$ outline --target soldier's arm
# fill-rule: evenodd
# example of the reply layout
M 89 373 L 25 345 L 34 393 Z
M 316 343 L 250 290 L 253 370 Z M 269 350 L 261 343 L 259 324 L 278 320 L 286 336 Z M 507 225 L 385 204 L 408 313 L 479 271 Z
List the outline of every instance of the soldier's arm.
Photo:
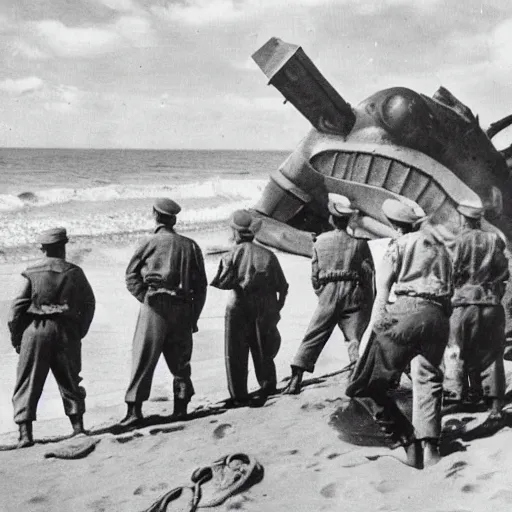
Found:
M 288 293 L 289 286 L 277 256 L 276 257 L 274 253 L 275 278 L 277 287 L 278 299 L 278 307 L 280 311 L 283 307 Z
M 313 250 L 311 265 L 311 280 L 313 288 L 316 292 L 320 289 L 319 276 L 319 272 L 318 257 L 316 248 L 314 245 Z
M 372 301 L 375 294 L 375 290 L 376 286 L 375 281 L 375 267 L 373 259 L 368 243 L 363 239 L 360 243 L 360 247 L 362 259 L 363 286 L 370 296 L 368 300 Z
M 23 276 L 19 286 L 19 291 L 16 297 L 12 302 L 8 320 L 8 325 L 10 332 L 12 345 L 18 353 L 19 350 L 23 333 L 30 323 L 30 319 L 28 318 L 27 311 L 31 303 L 31 287 L 30 280 Z
M 494 262 L 497 272 L 500 281 L 507 282 L 510 276 L 509 271 L 509 262 L 507 257 L 505 253 L 506 247 L 504 241 L 498 236 L 495 255 Z
M 369 324 L 369 328 L 373 328 L 379 324 L 385 315 L 386 310 L 386 306 L 392 286 L 396 279 L 396 268 L 398 256 L 398 247 L 392 242 L 388 248 L 382 260 L 379 265 L 378 271 L 376 274 L 376 293 Z
M 197 323 L 204 306 L 206 300 L 207 288 L 208 285 L 203 256 L 200 247 L 196 244 L 194 244 L 194 251 L 195 265 L 196 267 L 193 281 L 194 291 L 194 305 L 195 323 Z
M 125 274 L 125 282 L 128 290 L 139 302 L 143 303 L 148 287 L 144 282 L 140 272 L 144 263 L 144 259 L 147 246 L 147 241 L 138 247 L 131 259 L 127 267 Z
M 236 283 L 232 260 L 232 253 L 230 252 L 221 257 L 217 271 L 216 275 L 212 280 L 210 284 L 212 286 L 222 290 L 230 290 L 235 287 Z
M 82 339 L 87 335 L 94 316 L 95 308 L 95 297 L 91 286 L 82 270 L 78 268 L 79 272 L 79 280 L 81 303 L 79 323 L 80 321 L 80 338 Z

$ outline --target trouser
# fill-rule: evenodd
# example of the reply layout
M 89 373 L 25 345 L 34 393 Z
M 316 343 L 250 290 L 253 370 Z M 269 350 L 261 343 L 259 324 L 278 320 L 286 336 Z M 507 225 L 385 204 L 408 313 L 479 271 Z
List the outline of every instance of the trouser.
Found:
M 256 377 L 261 389 L 268 391 L 275 390 L 277 381 L 276 370 L 274 360 L 280 348 L 281 338 L 277 326 L 280 317 L 275 294 L 271 295 L 256 294 L 246 295 L 233 291 L 225 312 L 225 361 L 229 393 L 233 399 L 244 399 L 248 393 L 247 385 L 249 352 L 251 353 Z
M 191 377 L 191 368 L 190 364 L 193 344 L 192 336 L 193 322 L 193 307 L 191 303 L 163 295 L 152 296 L 151 305 L 145 303 L 141 305 L 133 340 L 132 361 L 132 372 L 129 386 L 125 396 L 125 402 L 142 402 L 149 399 L 153 376 L 158 361 L 162 352 L 167 365 L 174 378 L 173 387 L 174 397 L 189 402 L 194 393 Z
M 392 382 L 397 380 L 410 362 L 413 387 L 413 415 L 412 422 L 417 439 L 436 438 L 440 437 L 443 374 L 440 368 L 449 333 L 449 319 L 443 308 L 426 300 L 413 297 L 399 296 L 394 304 L 388 306 L 387 313 L 381 323 L 375 327 L 370 340 L 356 367 L 350 384 L 346 391 L 348 397 L 369 397 L 374 399 L 377 404 L 389 409 L 389 401 L 393 399 L 388 393 Z M 399 418 L 399 423 L 404 423 L 403 418 Z M 396 417 L 396 407 L 392 414 Z
M 291 364 L 312 374 L 316 363 L 324 347 L 331 335 L 336 325 L 338 325 L 344 336 L 351 362 L 356 361 L 358 357 L 359 342 L 369 322 L 371 311 L 371 304 L 356 308 L 347 308 L 345 297 L 339 295 L 339 283 L 333 282 L 325 285 L 319 295 L 318 305 L 311 320 L 305 335 Z
M 69 333 L 57 319 L 37 319 L 32 322 L 24 332 L 21 344 L 17 372 L 17 378 L 13 396 L 14 418 L 15 423 L 35 421 L 37 406 L 48 374 L 51 369 L 57 383 L 62 399 L 66 415 L 82 415 L 85 411 L 85 389 L 80 385 L 81 357 L 81 341 L 70 337 Z
M 445 373 L 444 390 L 455 399 L 467 397 L 469 393 L 485 397 L 503 399 L 506 385 L 504 369 L 503 356 L 505 341 L 505 316 L 502 305 L 490 306 L 468 305 L 460 307 L 455 307 L 450 320 L 450 338 L 444 357 Z

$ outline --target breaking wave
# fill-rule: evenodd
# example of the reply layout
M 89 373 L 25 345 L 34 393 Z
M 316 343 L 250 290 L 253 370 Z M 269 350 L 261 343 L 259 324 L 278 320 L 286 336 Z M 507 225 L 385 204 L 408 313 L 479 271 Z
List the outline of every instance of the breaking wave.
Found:
M 171 185 L 112 185 L 80 189 L 55 188 L 33 192 L 27 192 L 17 195 L 0 195 L 0 209 L 4 221 L 0 225 L 0 247 L 6 248 L 23 246 L 33 244 L 40 230 L 58 226 L 65 226 L 73 236 L 95 236 L 132 233 L 152 229 L 154 222 L 146 200 L 162 196 L 171 197 L 181 203 L 183 209 L 179 217 L 179 223 L 182 228 L 192 228 L 215 224 L 226 220 L 235 209 L 251 207 L 260 197 L 267 180 L 257 179 L 219 179 Z
M 133 199 L 153 198 L 163 196 L 172 196 L 175 200 L 186 199 L 206 199 L 215 198 L 238 199 L 253 199 L 257 198 L 265 184 L 265 180 L 251 179 L 228 180 L 219 178 L 200 182 L 180 184 L 134 185 L 110 185 L 87 188 L 56 188 L 32 192 L 28 191 L 16 195 L 0 194 L 0 211 L 6 212 L 29 208 L 41 207 L 72 202 L 98 202 Z

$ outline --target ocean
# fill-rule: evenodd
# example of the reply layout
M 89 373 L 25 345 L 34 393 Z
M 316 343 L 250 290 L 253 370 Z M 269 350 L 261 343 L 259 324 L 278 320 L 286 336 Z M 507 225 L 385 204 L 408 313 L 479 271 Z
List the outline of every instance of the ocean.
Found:
M 269 172 L 279 167 L 289 153 L 276 151 L 148 150 L 72 149 L 0 149 L 0 247 L 6 249 L 32 244 L 39 230 L 59 225 L 67 228 L 71 236 L 93 236 L 139 232 L 150 229 L 153 223 L 150 207 L 154 197 L 168 196 L 176 200 L 184 207 L 179 220 L 182 227 L 193 227 L 226 220 L 234 209 L 250 206 L 259 198 Z

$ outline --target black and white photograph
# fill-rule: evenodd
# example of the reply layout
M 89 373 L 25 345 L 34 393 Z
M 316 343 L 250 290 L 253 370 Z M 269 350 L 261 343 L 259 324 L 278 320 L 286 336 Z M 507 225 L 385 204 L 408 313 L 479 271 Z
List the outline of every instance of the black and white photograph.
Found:
M 0 0 L 0 512 L 193 512 L 201 510 L 260 512 L 510 512 L 512 508 L 512 163 L 512 3 L 501 0 Z

